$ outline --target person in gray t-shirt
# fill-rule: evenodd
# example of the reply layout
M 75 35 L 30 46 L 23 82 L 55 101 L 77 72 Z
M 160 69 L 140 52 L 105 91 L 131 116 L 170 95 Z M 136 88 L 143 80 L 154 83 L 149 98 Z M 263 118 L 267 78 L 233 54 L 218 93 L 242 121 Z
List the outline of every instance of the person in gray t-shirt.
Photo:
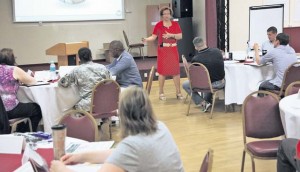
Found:
M 272 62 L 274 68 L 275 76 L 273 79 L 264 81 L 259 87 L 259 90 L 280 90 L 285 72 L 288 67 L 292 64 L 296 62 L 297 62 L 297 57 L 294 49 L 288 45 L 289 41 L 289 36 L 283 33 L 279 33 L 276 37 L 276 39 L 274 43 L 275 48 L 262 57 L 259 56 L 258 51 L 258 46 L 256 43 L 254 46 L 256 61 L 257 64 L 265 64 L 268 62 Z
M 76 154 L 68 154 L 62 157 L 60 161 L 52 161 L 50 170 L 53 172 L 70 171 L 64 164 L 73 164 L 86 162 L 95 163 L 104 163 L 99 171 L 120 172 L 169 172 L 182 172 L 184 171 L 179 152 L 170 132 L 162 122 L 156 120 L 150 101 L 147 94 L 143 89 L 136 86 L 130 86 L 122 92 L 120 99 L 119 106 L 121 136 L 123 139 L 117 146 L 115 150 L 98 151 Z

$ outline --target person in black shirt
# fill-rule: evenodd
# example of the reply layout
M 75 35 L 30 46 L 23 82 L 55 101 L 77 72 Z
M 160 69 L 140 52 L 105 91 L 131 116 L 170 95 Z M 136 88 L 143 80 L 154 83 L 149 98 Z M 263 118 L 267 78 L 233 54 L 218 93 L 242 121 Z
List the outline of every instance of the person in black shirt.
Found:
M 193 43 L 197 52 L 195 56 L 192 58 L 191 63 L 200 63 L 204 65 L 208 69 L 213 88 L 219 89 L 224 88 L 225 84 L 225 79 L 224 81 L 225 74 L 224 67 L 224 63 L 222 54 L 220 50 L 216 48 L 211 48 L 207 47 L 206 43 L 203 39 L 199 37 L 195 37 L 193 41 Z M 204 112 L 207 112 L 211 106 L 212 100 L 212 94 L 210 93 L 204 93 L 202 98 L 197 91 L 192 93 L 192 98 L 194 102 L 197 106 L 202 106 Z M 191 93 L 190 84 L 189 86 L 189 81 L 185 81 L 182 86 L 185 91 L 190 95 Z

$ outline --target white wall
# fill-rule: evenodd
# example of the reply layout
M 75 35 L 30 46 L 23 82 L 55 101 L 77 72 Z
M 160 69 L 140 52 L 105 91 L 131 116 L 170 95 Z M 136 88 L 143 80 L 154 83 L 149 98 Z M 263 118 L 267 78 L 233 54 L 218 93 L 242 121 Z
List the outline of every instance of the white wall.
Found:
M 248 36 L 249 38 L 249 7 L 252 6 L 258 6 L 263 4 L 262 0 L 230 0 L 230 12 L 229 17 L 230 22 L 229 26 L 230 44 L 230 51 L 246 51 Z M 266 35 L 266 40 L 268 39 L 267 36 L 267 32 Z
M 122 30 L 126 31 L 129 38 L 130 42 L 140 42 L 142 37 L 146 36 L 146 5 L 158 4 L 163 3 L 170 2 L 170 0 L 125 0 L 125 8 L 128 13 L 126 13 L 126 19 L 117 21 L 104 21 L 82 22 L 69 22 L 47 23 L 40 25 L 37 23 L 13 23 L 12 0 L 0 0 L 0 19 L 1 23 L 0 36 L 0 48 L 12 48 L 15 54 L 18 58 L 17 59 L 18 64 L 28 64 L 47 63 L 51 60 L 57 61 L 55 56 L 45 56 L 45 50 L 57 43 L 64 42 L 69 42 L 88 41 L 93 54 L 94 60 L 99 49 L 102 48 L 102 44 L 117 39 L 123 40 Z

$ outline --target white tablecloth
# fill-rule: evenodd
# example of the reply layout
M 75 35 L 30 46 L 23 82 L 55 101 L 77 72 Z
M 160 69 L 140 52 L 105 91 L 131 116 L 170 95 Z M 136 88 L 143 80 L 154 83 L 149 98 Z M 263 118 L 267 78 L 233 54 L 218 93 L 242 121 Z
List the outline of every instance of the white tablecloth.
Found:
M 23 103 L 34 102 L 38 103 L 40 106 L 42 111 L 44 127 L 44 131 L 51 133 L 51 126 L 57 124 L 64 113 L 66 111 L 72 108 L 80 99 L 78 92 L 76 87 L 74 86 L 67 88 L 58 87 L 56 83 L 48 85 L 36 86 L 29 87 L 21 86 L 18 92 L 18 100 Z
M 280 113 L 283 125 L 286 135 L 287 138 L 295 138 L 300 139 L 300 99 L 297 98 L 298 94 L 294 94 L 286 97 L 281 100 L 280 101 L 279 105 L 280 109 Z
M 274 73 L 272 65 L 261 66 L 259 67 L 255 66 L 245 65 L 242 63 L 235 63 L 232 61 L 225 62 L 225 77 L 226 81 L 225 92 L 225 105 L 228 105 L 234 103 L 239 104 L 243 104 L 243 102 L 247 95 L 251 94 L 250 93 L 258 90 L 259 84 L 262 81 L 273 78 Z

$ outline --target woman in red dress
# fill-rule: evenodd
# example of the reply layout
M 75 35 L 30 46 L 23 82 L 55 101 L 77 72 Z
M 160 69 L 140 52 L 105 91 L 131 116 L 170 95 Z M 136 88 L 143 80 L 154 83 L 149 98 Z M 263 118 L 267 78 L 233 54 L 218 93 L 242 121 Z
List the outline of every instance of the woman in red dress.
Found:
M 177 40 L 182 39 L 182 32 L 180 27 L 178 23 L 174 21 L 171 21 L 172 11 L 169 7 L 165 7 L 160 10 L 160 13 L 162 20 L 156 24 L 151 36 L 147 38 L 143 38 L 143 42 L 153 41 L 158 37 L 158 45 L 157 49 L 158 53 L 157 62 L 157 71 L 159 74 L 159 100 L 166 100 L 166 96 L 164 94 L 164 89 L 163 91 L 165 79 L 166 76 L 173 76 L 173 80 L 176 88 L 176 95 L 177 99 L 184 99 L 181 93 L 180 84 L 180 71 L 179 58 L 177 46 Z

